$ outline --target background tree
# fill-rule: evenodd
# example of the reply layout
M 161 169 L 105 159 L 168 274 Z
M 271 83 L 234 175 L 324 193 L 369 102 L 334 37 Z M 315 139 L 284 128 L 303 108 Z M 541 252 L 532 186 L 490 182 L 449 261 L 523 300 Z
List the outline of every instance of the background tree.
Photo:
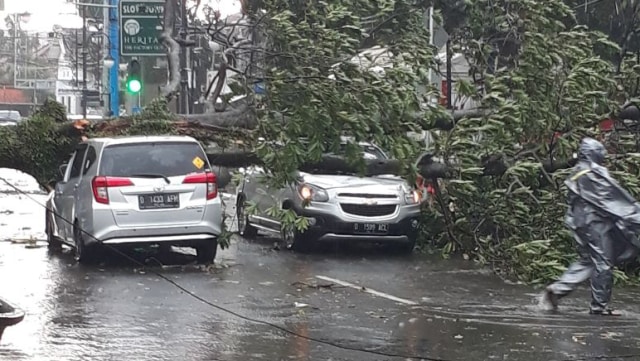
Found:
M 637 56 L 640 52 L 640 42 L 637 37 L 640 33 L 640 1 L 636 0 L 609 0 L 605 1 L 601 0 L 584 1 L 580 0 L 569 0 L 567 3 L 574 7 L 576 13 L 577 21 L 595 31 L 600 31 L 609 36 L 610 40 L 617 44 L 619 48 L 615 52 L 605 51 L 602 55 L 614 62 L 617 72 L 620 73 L 623 61 L 623 59 L 629 55 Z
M 456 47 L 465 54 L 472 65 L 471 72 L 478 83 L 459 82 L 459 91 L 479 100 L 485 113 L 460 120 L 451 131 L 438 138 L 436 148 L 446 160 L 454 158 L 461 170 L 459 179 L 445 183 L 437 194 L 438 201 L 427 217 L 427 229 L 440 229 L 440 234 L 434 239 L 447 252 L 459 250 L 473 254 L 482 262 L 491 262 L 501 271 L 528 281 L 541 281 L 555 276 L 573 255 L 572 242 L 562 223 L 564 211 L 564 191 L 562 183 L 567 171 L 550 172 L 556 168 L 540 169 L 545 160 L 564 164 L 576 150 L 580 139 L 585 136 L 598 136 L 597 124 L 618 107 L 613 101 L 617 91 L 613 65 L 597 55 L 593 49 L 619 50 L 605 36 L 577 26 L 572 8 L 558 0 L 539 2 L 523 0 L 507 1 L 474 0 L 467 2 L 467 19 L 456 35 Z M 503 159 L 503 175 L 486 177 L 486 169 L 477 168 L 477 164 L 489 156 Z M 624 179 L 636 193 L 638 188 L 627 181 L 632 180 L 627 173 Z M 626 159 L 621 169 L 627 169 L 634 159 Z

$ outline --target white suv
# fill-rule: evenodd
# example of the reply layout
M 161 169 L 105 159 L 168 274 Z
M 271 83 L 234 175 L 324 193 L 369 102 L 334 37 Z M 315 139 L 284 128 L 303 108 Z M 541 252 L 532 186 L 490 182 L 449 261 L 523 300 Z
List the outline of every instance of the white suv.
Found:
M 47 203 L 46 230 L 50 246 L 57 247 L 64 243 L 75 247 L 79 262 L 94 260 L 101 242 L 107 245 L 161 244 L 192 247 L 196 248 L 198 263 L 209 263 L 213 261 L 217 252 L 218 238 L 222 229 L 222 208 L 215 177 L 205 153 L 199 142 L 190 137 L 178 136 L 145 136 L 140 137 L 100 138 L 91 139 L 78 145 L 69 162 L 61 167 L 64 176 L 51 193 Z
M 245 171 L 243 180 L 237 190 L 237 213 L 238 227 L 240 234 L 248 238 L 256 236 L 258 230 L 279 234 L 287 248 L 305 248 L 313 243 L 324 242 L 362 242 L 383 243 L 393 245 L 399 250 L 409 253 L 414 249 L 419 230 L 421 195 L 402 178 L 389 176 L 360 177 L 352 175 L 314 174 L 299 172 L 297 183 L 278 189 L 272 189 L 261 179 L 264 175 L 264 171 L 256 166 Z M 293 210 L 297 215 L 307 217 L 309 221 L 309 228 L 302 232 L 282 226 L 281 221 L 269 210 L 274 206 L 283 209 Z M 360 143 L 363 156 L 369 159 L 384 160 L 388 159 L 387 155 L 376 145 L 369 143 Z M 247 208 L 249 204 L 255 205 L 255 212 L 249 212 Z

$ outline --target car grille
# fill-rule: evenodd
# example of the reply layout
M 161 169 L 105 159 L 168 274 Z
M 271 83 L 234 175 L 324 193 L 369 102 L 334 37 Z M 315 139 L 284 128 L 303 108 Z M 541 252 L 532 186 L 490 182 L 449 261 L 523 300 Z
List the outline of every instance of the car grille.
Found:
M 373 198 L 390 199 L 394 199 L 398 198 L 397 195 L 393 194 L 379 194 L 359 193 L 339 193 L 338 196 L 341 197 L 368 198 L 369 199 Z
M 340 205 L 343 211 L 346 213 L 354 215 L 371 217 L 384 216 L 393 214 L 396 210 L 397 205 L 374 205 L 352 204 L 341 204 Z

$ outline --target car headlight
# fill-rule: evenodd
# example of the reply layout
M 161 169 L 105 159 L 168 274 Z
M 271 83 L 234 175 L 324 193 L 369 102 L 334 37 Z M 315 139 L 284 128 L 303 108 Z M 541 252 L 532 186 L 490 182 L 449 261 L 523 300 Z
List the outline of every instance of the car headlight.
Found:
M 409 191 L 405 193 L 405 200 L 407 204 L 418 204 L 420 203 L 422 199 L 422 193 L 416 190 L 409 190 Z
M 328 193 L 323 189 L 319 187 L 309 184 L 301 184 L 298 188 L 299 194 L 303 200 L 308 201 L 325 202 L 329 200 Z

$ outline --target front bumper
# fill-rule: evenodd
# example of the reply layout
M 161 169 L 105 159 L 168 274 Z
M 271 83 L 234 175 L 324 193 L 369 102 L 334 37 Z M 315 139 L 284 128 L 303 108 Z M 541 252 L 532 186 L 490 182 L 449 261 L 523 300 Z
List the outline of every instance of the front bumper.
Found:
M 354 217 L 344 213 L 337 209 L 332 212 L 311 207 L 295 209 L 298 214 L 310 219 L 310 224 L 303 237 L 320 242 L 339 242 L 346 241 L 350 242 L 379 243 L 414 243 L 419 234 L 420 206 L 399 206 L 399 210 L 392 217 Z M 354 224 L 387 224 L 387 231 L 383 233 L 355 233 Z

